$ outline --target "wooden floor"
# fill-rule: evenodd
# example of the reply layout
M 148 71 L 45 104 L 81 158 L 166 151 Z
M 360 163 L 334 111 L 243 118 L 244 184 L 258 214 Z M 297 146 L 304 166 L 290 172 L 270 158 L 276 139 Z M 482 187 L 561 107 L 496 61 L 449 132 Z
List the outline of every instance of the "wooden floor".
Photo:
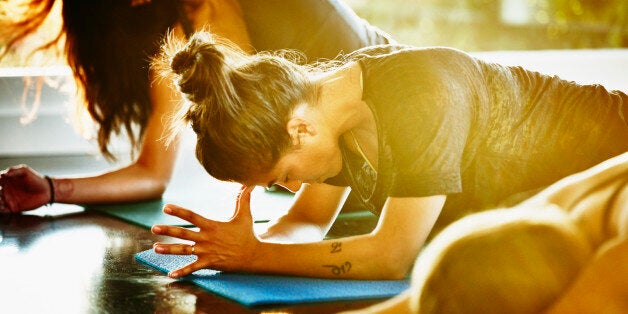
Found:
M 73 212 L 68 208 L 65 214 L 48 216 L 54 209 L 40 209 L 37 213 L 0 217 L 0 312 L 5 313 L 231 313 L 285 312 L 290 313 L 327 313 L 367 306 L 377 301 L 319 303 L 285 307 L 247 308 L 206 291 L 190 283 L 176 281 L 134 260 L 133 254 L 150 248 L 155 241 L 170 241 L 152 234 L 149 230 L 92 212 Z
M 0 312 L 5 313 L 249 313 L 276 312 L 299 313 L 329 313 L 366 306 L 381 300 L 305 304 L 287 307 L 246 308 L 234 302 L 208 292 L 190 283 L 176 281 L 153 269 L 135 261 L 133 254 L 151 248 L 155 241 L 174 241 L 151 234 L 149 230 L 96 212 L 86 211 L 80 206 L 56 204 L 18 215 L 0 215 Z M 104 162 L 89 156 L 69 156 L 41 157 L 23 158 L 0 158 L 0 169 L 20 163 L 27 163 L 42 173 L 53 175 L 86 173 L 102 171 L 110 166 Z M 204 195 L 207 199 L 197 197 L 187 205 L 203 204 L 205 208 L 201 209 L 209 216 L 221 217 L 231 215 L 228 211 L 221 213 L 217 210 L 211 211 L 207 203 L 220 206 L 221 201 L 208 202 L 218 194 L 200 192 L 212 190 L 228 194 L 233 187 L 215 182 L 201 173 L 193 176 L 194 169 L 179 169 L 189 175 L 185 176 L 186 183 L 183 187 L 182 177 L 175 178 L 167 193 L 184 193 L 190 195 Z M 330 233 L 332 237 L 368 232 L 374 225 L 374 221 L 362 217 L 358 219 L 345 219 L 336 224 Z M 264 208 L 260 207 L 258 215 L 271 217 L 277 214 L 266 214 L 274 204 L 268 201 Z

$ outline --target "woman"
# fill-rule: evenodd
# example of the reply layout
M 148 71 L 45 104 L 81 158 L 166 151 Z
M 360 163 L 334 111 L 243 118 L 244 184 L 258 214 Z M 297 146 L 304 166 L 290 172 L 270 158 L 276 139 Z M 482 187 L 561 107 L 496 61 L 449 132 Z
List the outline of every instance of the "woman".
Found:
M 239 182 L 245 185 L 232 223 L 213 222 L 174 205 L 164 207 L 166 213 L 178 216 L 200 227 L 199 232 L 169 226 L 153 226 L 153 232 L 189 240 L 196 244 L 155 244 L 155 252 L 167 254 L 196 254 L 199 260 L 169 275 L 178 277 L 204 267 L 217 269 L 276 273 L 320 277 L 369 278 L 403 278 L 430 233 L 468 213 L 492 207 L 516 194 L 534 190 L 628 150 L 628 135 L 626 94 L 618 91 L 609 92 L 600 86 L 582 86 L 515 67 L 505 67 L 479 61 L 455 49 L 382 46 L 358 51 L 337 67 L 321 72 L 293 63 L 282 57 L 266 54 L 249 57 L 224 45 L 216 44 L 209 33 L 199 33 L 163 63 L 171 68 L 181 91 L 191 103 L 184 116 L 198 135 L 196 155 L 209 174 L 218 179 Z M 278 184 L 292 188 L 307 183 L 300 190 L 290 210 L 258 238 L 253 234 L 250 222 L 249 199 L 252 186 Z M 320 242 L 336 216 L 343 196 L 350 188 L 362 197 L 366 206 L 380 216 L 377 228 L 370 234 Z M 301 242 L 296 245 L 275 242 Z
M 625 294 L 628 289 L 628 191 L 628 153 L 624 153 L 585 171 L 561 180 L 527 201 L 513 208 L 492 210 L 467 216 L 447 227 L 421 252 L 414 266 L 411 289 L 402 295 L 380 304 L 352 313 L 625 313 L 628 309 Z
M 47 178 L 24 166 L 9 168 L 0 175 L 0 213 L 15 213 L 37 208 L 52 202 L 80 204 L 121 202 L 160 198 L 170 180 L 176 157 L 177 145 L 166 148 L 160 139 L 164 133 L 163 119 L 176 110 L 178 94 L 154 78 L 149 71 L 149 60 L 158 50 L 161 37 L 171 28 L 179 38 L 209 24 L 213 32 L 238 44 L 244 51 L 253 52 L 261 50 L 290 48 L 302 51 L 311 62 L 320 58 L 333 58 L 340 53 L 371 45 L 392 42 L 391 37 L 357 17 L 344 3 L 333 0 L 316 0 L 294 1 L 216 0 L 92 1 L 66 0 L 62 3 L 63 28 L 56 39 L 42 47 L 54 46 L 55 42 L 64 36 L 68 62 L 84 95 L 85 108 L 98 127 L 97 139 L 102 155 L 113 158 L 108 146 L 112 134 L 126 133 L 138 155 L 131 165 L 99 175 L 74 178 Z M 41 25 L 55 4 L 54 0 L 28 2 L 25 19 L 17 21 L 3 20 L 1 29 L 6 53 Z M 1 7 L 11 13 L 9 6 L 15 2 L 3 2 Z

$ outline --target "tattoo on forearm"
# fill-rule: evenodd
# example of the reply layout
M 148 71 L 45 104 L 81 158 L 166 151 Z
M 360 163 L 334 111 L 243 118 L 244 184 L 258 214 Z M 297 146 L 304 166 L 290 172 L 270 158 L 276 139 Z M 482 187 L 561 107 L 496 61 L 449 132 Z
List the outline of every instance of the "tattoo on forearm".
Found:
M 340 242 L 333 242 L 331 245 L 332 248 L 331 253 L 337 253 L 342 251 L 341 245 L 343 244 Z
M 347 273 L 351 270 L 352 264 L 347 261 L 341 265 L 337 266 L 338 265 L 324 265 L 321 267 L 329 268 L 333 274 L 338 276 Z

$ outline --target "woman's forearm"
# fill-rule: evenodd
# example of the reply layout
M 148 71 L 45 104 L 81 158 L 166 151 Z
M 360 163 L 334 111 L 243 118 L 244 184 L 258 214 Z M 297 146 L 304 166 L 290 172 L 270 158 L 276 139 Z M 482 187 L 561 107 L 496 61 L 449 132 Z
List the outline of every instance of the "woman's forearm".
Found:
M 405 251 L 404 245 L 391 248 L 381 244 L 374 235 L 362 235 L 347 238 L 321 241 L 313 243 L 291 244 L 286 244 L 267 242 L 263 242 L 258 245 L 252 261 L 248 266 L 244 265 L 246 271 L 326 278 L 351 279 L 403 279 L 411 264 L 398 257 L 411 253 Z
M 167 135 L 168 126 L 165 122 L 177 109 L 180 96 L 168 83 L 158 79 L 155 73 L 151 72 L 151 82 L 150 95 L 153 106 L 153 111 L 146 126 L 142 145 L 138 158 L 128 166 L 99 175 L 76 178 L 57 178 L 53 179 L 55 190 L 55 201 L 63 203 L 78 204 L 105 203 L 135 201 L 159 198 L 164 192 L 173 172 L 179 145 L 178 136 L 175 136 L 168 146 L 162 139 Z
M 152 230 L 155 234 L 174 237 L 194 243 L 155 243 L 154 250 L 158 254 L 197 255 L 196 260 L 170 273 L 171 277 L 178 278 L 203 268 L 221 270 L 327 278 L 360 279 L 403 279 L 414 261 L 432 227 L 445 200 L 445 196 L 436 196 L 416 198 L 388 198 L 385 204 L 377 228 L 370 234 L 316 242 L 287 244 L 260 240 L 252 228 L 253 220 L 250 210 L 250 193 L 253 187 L 244 187 L 237 199 L 235 215 L 227 222 L 210 220 L 190 210 L 170 203 L 164 207 L 164 212 L 182 219 L 198 227 L 198 231 L 174 226 L 160 225 L 153 226 Z M 310 219 L 310 223 L 315 226 L 325 226 L 317 219 Z M 333 194 L 342 195 L 343 189 L 338 189 Z M 330 212 L 322 216 L 328 217 L 332 211 L 330 206 Z
M 436 219 L 445 200 L 444 195 L 420 198 L 389 198 L 384 206 L 378 225 L 370 234 L 317 242 L 316 243 L 286 244 L 265 242 L 259 243 L 250 260 L 243 270 L 248 271 L 328 278 L 377 279 L 402 279 L 410 269 Z
M 78 204 L 109 203 L 135 201 L 159 198 L 165 190 L 171 176 L 165 176 L 149 168 L 144 167 L 137 164 L 131 164 L 133 165 L 99 175 L 75 178 L 53 178 L 53 183 L 55 191 L 55 201 L 59 203 Z

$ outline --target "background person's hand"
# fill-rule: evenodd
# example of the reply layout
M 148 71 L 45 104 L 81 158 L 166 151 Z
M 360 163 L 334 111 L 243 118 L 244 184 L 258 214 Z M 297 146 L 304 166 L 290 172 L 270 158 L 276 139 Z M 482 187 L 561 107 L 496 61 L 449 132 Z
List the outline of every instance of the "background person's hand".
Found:
M 197 260 L 179 269 L 173 271 L 168 275 L 173 278 L 181 277 L 192 273 L 197 270 L 205 268 L 227 271 L 244 270 L 245 265 L 250 265 L 256 253 L 256 247 L 259 242 L 253 230 L 253 221 L 250 210 L 250 197 L 253 187 L 243 187 L 238 197 L 236 205 L 236 212 L 230 221 L 224 222 L 209 220 L 187 209 L 174 205 L 168 204 L 164 206 L 164 212 L 170 215 L 176 216 L 191 223 L 199 228 L 199 232 L 180 227 L 159 225 L 153 226 L 152 230 L 154 234 L 170 236 L 180 239 L 194 242 L 193 245 L 179 243 L 175 244 L 155 243 L 154 248 L 155 252 L 160 254 L 197 255 Z
M 48 203 L 51 199 L 51 188 L 46 178 L 29 167 L 24 165 L 12 167 L 5 170 L 0 173 L 0 214 L 4 214 L 17 213 L 38 208 Z

